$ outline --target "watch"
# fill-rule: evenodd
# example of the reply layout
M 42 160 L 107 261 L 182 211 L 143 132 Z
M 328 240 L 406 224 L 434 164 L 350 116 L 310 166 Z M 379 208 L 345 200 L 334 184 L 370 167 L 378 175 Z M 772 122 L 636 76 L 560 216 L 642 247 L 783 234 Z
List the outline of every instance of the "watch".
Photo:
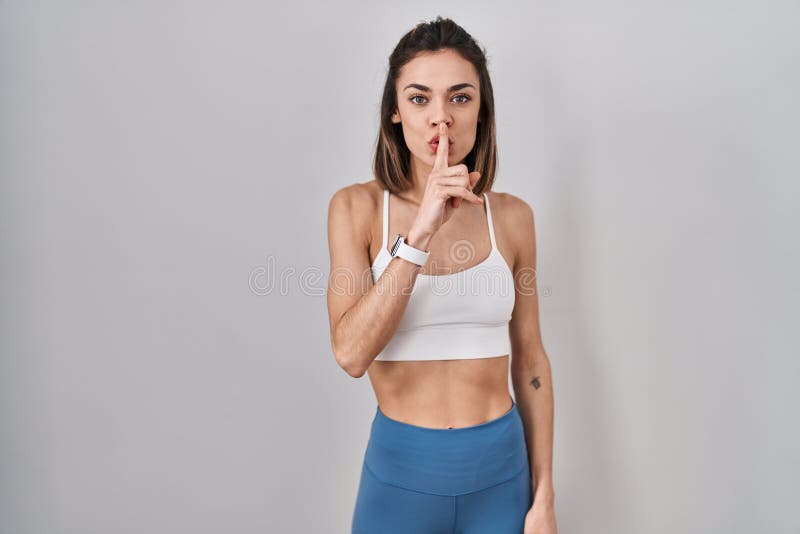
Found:
M 405 243 L 403 235 L 397 234 L 395 242 L 391 250 L 391 256 L 393 257 L 397 256 L 420 266 L 424 266 L 427 261 L 429 255 L 429 251 L 423 251 L 413 247 Z

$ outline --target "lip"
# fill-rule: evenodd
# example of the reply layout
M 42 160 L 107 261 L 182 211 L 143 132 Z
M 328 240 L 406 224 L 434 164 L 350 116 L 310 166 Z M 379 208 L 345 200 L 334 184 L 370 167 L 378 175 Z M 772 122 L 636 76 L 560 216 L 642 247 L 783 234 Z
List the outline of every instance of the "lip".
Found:
M 438 149 L 439 145 L 440 144 L 432 142 L 428 144 L 433 154 L 434 154 L 438 153 Z M 449 149 L 447 150 L 452 151 L 453 149 L 453 142 L 449 142 Z
M 435 134 L 429 141 L 429 145 L 430 144 L 438 143 L 439 139 L 439 134 Z M 450 145 L 452 145 L 454 142 L 455 141 L 451 138 L 448 138 L 449 144 Z

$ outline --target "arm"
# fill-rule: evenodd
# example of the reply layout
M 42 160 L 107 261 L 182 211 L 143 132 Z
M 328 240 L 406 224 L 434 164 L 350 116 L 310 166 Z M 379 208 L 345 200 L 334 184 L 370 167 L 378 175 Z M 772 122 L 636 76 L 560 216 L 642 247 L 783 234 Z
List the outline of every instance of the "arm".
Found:
M 331 343 L 337 363 L 353 377 L 362 377 L 374 359 L 393 336 L 402 318 L 421 267 L 398 257 L 392 258 L 378 280 L 373 284 L 369 261 L 369 235 L 370 219 L 364 219 L 363 214 L 371 214 L 369 194 L 360 183 L 336 192 L 330 202 L 328 214 L 328 234 L 331 263 L 328 297 Z M 416 216 L 405 241 L 412 247 L 426 250 L 431 239 L 463 201 L 482 204 L 483 200 L 471 191 L 481 175 L 477 172 L 469 172 L 465 164 L 449 166 L 448 132 L 446 122 L 439 122 L 440 146 Z
M 363 376 L 369 366 L 394 334 L 404 313 L 416 279 L 421 267 L 398 257 L 393 258 L 377 281 L 373 283 L 370 267 L 369 240 L 370 214 L 368 193 L 360 189 L 361 185 L 357 184 L 337 191 L 329 202 L 328 217 L 328 235 L 331 266 L 327 297 L 330 326 L 331 345 L 337 362 L 349 375 L 357 378 Z M 409 245 L 425 250 L 430 240 L 429 235 L 412 227 L 406 241 Z
M 536 286 L 536 241 L 533 211 L 527 203 L 515 197 L 509 197 L 515 200 L 509 210 L 511 227 L 523 230 L 507 233 L 516 239 L 514 269 L 516 300 L 509 326 L 512 350 L 511 374 L 515 398 L 523 421 L 529 452 L 534 488 L 534 503 L 553 507 L 554 491 L 552 472 L 553 428 L 554 414 L 553 388 L 549 360 L 542 343 L 539 321 L 538 294 Z

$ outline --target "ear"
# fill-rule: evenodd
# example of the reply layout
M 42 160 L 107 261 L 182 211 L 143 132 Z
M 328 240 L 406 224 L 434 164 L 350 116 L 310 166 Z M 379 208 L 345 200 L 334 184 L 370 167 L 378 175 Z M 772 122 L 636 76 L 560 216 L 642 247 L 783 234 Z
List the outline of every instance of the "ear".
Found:
M 399 123 L 401 122 L 399 114 L 396 110 L 392 115 L 391 118 L 392 123 Z

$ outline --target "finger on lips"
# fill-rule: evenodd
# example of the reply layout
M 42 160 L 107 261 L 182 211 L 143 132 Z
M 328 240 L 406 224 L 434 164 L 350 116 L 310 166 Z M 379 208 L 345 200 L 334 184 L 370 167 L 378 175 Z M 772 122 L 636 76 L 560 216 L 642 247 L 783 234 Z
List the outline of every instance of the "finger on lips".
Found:
M 448 168 L 449 144 L 448 129 L 446 123 L 440 121 L 439 126 L 439 140 L 436 153 L 436 158 L 434 164 L 434 170 L 443 171 Z M 476 176 L 473 183 L 472 173 L 468 173 L 469 179 L 469 192 L 480 177 L 480 173 L 474 173 Z M 459 207 L 462 197 L 450 197 L 451 205 L 455 208 Z M 479 198 L 482 204 L 483 199 Z M 458 174 L 448 174 L 452 176 Z
M 448 168 L 449 143 L 446 124 L 442 121 L 439 126 L 439 142 L 437 148 L 434 169 L 441 170 Z

